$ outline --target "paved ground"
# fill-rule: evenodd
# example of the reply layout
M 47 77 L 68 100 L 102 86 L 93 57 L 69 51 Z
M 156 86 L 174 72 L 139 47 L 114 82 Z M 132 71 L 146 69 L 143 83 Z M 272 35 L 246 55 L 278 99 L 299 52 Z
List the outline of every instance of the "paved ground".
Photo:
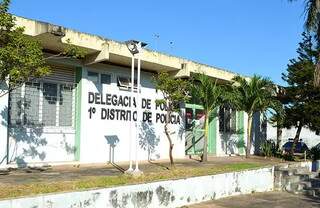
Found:
M 0 176 L 0 185 L 3 184 L 4 185 L 8 184 L 12 185 L 17 184 L 22 184 L 38 182 L 44 182 L 69 181 L 82 178 L 98 176 L 119 175 L 123 173 L 128 167 L 128 163 L 121 163 L 117 164 L 112 164 L 76 165 L 67 165 L 50 167 L 47 169 L 43 170 L 28 168 L 14 170 L 10 171 L 9 175 Z M 266 159 L 262 157 L 253 157 L 249 159 L 246 159 L 242 157 L 211 157 L 207 163 L 200 163 L 199 161 L 191 159 L 179 160 L 176 161 L 176 167 L 190 167 L 213 166 L 221 164 L 229 164 L 243 162 L 257 163 L 270 164 L 275 164 L 281 162 L 279 159 Z M 169 166 L 168 161 L 164 161 L 160 162 L 145 162 L 140 165 L 140 169 L 145 173 L 152 172 L 158 172 L 165 169 Z
M 312 198 L 306 196 L 300 195 L 295 195 L 284 192 L 270 192 L 268 193 L 260 193 L 241 196 L 231 197 L 213 201 L 203 203 L 190 206 L 186 206 L 185 208 L 320 208 L 320 199 Z

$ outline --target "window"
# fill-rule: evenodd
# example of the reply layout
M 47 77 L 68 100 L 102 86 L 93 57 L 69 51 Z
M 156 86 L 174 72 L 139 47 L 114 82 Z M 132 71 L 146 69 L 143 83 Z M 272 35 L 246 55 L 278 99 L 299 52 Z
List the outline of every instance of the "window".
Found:
M 23 105 L 24 112 L 24 116 L 23 121 L 24 125 L 30 126 L 31 125 L 39 125 L 39 107 L 40 87 L 40 83 L 27 83 L 25 84 L 24 97 L 24 107 Z
M 100 80 L 101 84 L 111 84 L 111 75 L 109 74 L 101 74 Z
M 219 131 L 223 133 L 235 133 L 236 131 L 236 110 L 233 109 L 228 106 L 221 106 L 219 110 Z
M 71 126 L 72 124 L 73 114 L 71 113 L 73 109 L 73 104 L 72 106 L 73 100 L 73 85 L 71 84 L 62 84 L 61 86 L 60 84 L 59 97 L 59 126 Z
M 43 95 L 42 118 L 42 122 L 44 125 L 45 126 L 55 126 L 56 122 L 56 118 L 57 98 L 57 84 L 48 83 L 44 83 L 43 86 Z
M 131 88 L 131 78 L 127 77 L 125 77 L 119 76 L 117 80 L 117 83 L 118 87 L 127 89 Z M 137 87 L 137 81 L 135 78 L 134 83 L 134 89 L 138 88 Z
M 73 126 L 74 110 L 74 84 L 53 83 L 47 82 L 39 82 L 35 83 L 25 83 L 22 87 L 17 89 L 10 93 L 10 125 L 39 126 Z
M 88 71 L 87 75 L 88 79 L 89 80 L 97 84 L 99 81 L 99 74 L 95 72 Z

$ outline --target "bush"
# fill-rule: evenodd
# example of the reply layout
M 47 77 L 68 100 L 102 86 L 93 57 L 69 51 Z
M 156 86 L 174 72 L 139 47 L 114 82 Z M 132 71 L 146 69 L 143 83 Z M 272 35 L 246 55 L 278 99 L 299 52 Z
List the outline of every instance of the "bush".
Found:
M 281 154 L 283 155 L 281 156 L 283 160 L 288 161 L 295 161 L 295 158 L 293 154 L 291 153 L 283 153 L 285 154 Z
M 320 147 L 319 149 L 316 145 L 314 148 L 313 146 L 309 152 L 308 157 L 309 158 L 313 160 L 313 161 L 318 160 L 320 159 Z
M 260 149 L 263 156 L 270 157 L 277 155 L 278 150 L 277 150 L 275 142 L 271 140 L 266 140 L 265 142 L 261 144 Z

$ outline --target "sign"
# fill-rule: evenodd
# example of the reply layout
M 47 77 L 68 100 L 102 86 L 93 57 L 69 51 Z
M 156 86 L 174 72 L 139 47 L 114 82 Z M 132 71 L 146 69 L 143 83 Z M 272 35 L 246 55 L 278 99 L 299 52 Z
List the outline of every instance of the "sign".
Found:
M 88 103 L 91 105 L 88 110 L 89 115 L 89 119 L 96 118 L 103 120 L 131 121 L 131 119 L 137 122 L 137 111 L 135 110 L 131 113 L 131 107 L 137 108 L 137 103 L 134 97 L 131 100 L 131 96 L 112 94 L 104 94 L 100 93 L 88 92 Z M 166 108 L 165 104 L 156 104 L 156 102 L 146 98 L 141 98 L 141 106 L 139 106 L 142 110 L 142 121 L 152 123 L 154 122 L 159 123 L 165 123 L 166 119 Z M 181 119 L 179 115 L 175 113 L 173 113 L 170 118 L 169 121 L 170 124 L 180 124 Z

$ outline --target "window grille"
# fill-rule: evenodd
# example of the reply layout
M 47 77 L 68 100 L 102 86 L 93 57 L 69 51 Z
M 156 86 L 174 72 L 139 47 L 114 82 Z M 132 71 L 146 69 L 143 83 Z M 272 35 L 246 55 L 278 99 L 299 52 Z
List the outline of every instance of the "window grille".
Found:
M 17 126 L 22 125 L 25 126 L 38 126 L 57 127 L 61 126 L 70 127 L 74 127 L 75 103 L 75 84 L 71 83 L 57 83 L 42 81 L 41 82 L 27 83 L 23 84 L 22 87 L 13 90 L 10 94 L 9 106 L 10 120 L 10 126 Z
M 118 76 L 117 81 L 118 88 L 119 87 L 123 89 L 130 89 L 131 87 L 131 78 L 127 77 Z M 135 78 L 134 83 L 134 89 L 137 89 L 137 81 Z
M 95 72 L 88 71 L 87 75 L 88 79 L 89 80 L 93 82 L 94 83 L 98 84 L 99 80 L 99 74 Z
M 236 110 L 231 108 L 228 106 L 221 106 L 219 110 L 219 131 L 222 133 L 235 133 L 236 131 L 236 122 L 237 124 L 236 117 Z
M 109 74 L 101 74 L 101 76 L 100 80 L 101 84 L 111 84 L 111 75 Z

